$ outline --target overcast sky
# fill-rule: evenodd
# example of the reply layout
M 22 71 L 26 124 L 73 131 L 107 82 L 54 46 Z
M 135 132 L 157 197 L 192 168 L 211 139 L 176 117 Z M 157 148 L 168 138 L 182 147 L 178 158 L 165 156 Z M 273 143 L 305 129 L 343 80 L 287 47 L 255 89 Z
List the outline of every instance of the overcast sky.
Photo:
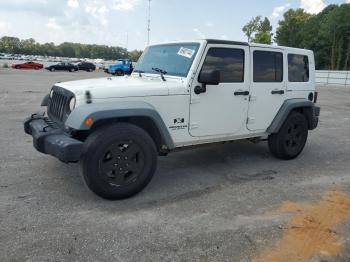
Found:
M 67 41 L 85 43 L 91 43 L 122 46 L 131 49 L 144 49 L 147 39 L 148 0 L 0 0 L 0 37 L 5 35 L 16 36 L 22 38 L 33 38 L 40 42 L 52 42 L 59 43 Z M 237 40 L 246 40 L 241 30 L 244 24 L 254 16 L 260 15 L 269 17 L 274 27 L 283 13 L 290 8 L 296 8 L 301 7 L 311 13 L 319 13 L 326 5 L 334 3 L 338 4 L 346 2 L 350 3 L 350 0 L 247 0 L 241 1 L 219 0 L 151 0 L 151 43 L 179 39 L 215 38 Z

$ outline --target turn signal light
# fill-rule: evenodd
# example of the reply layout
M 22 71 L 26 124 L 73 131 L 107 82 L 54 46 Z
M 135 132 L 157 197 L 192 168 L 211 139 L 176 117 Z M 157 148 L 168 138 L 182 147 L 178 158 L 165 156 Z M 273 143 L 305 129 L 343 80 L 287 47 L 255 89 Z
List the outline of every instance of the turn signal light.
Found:
M 85 120 L 85 124 L 88 126 L 92 126 L 93 124 L 93 119 L 92 118 L 88 118 Z

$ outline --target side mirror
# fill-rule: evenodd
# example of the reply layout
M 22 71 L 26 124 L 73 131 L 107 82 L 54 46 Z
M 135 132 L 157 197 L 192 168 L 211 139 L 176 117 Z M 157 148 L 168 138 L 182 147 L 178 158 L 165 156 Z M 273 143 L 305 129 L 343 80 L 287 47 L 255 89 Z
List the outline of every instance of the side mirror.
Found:
M 218 85 L 220 82 L 220 71 L 216 70 L 211 70 L 213 71 L 202 71 L 199 75 L 198 82 L 203 84 L 206 85 Z
M 216 70 L 212 70 L 210 71 L 204 71 L 200 72 L 198 79 L 198 82 L 202 84 L 201 86 L 196 86 L 194 89 L 195 94 L 199 95 L 201 93 L 205 93 L 206 91 L 206 85 L 218 85 L 220 82 L 220 71 Z

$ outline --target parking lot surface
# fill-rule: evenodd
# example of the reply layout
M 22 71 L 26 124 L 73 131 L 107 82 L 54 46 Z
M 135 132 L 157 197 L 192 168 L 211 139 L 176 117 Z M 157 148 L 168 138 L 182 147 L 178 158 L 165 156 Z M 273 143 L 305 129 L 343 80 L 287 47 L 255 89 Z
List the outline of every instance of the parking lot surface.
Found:
M 33 149 L 31 137 L 24 134 L 22 121 L 30 114 L 40 110 L 41 99 L 55 82 L 94 77 L 107 77 L 103 72 L 55 72 L 0 69 L 0 226 L 0 261 L 230 261 L 270 261 L 283 258 L 293 261 L 350 261 L 350 88 L 338 87 L 318 87 L 321 112 L 319 127 L 310 133 L 307 145 L 300 157 L 290 161 L 282 161 L 271 157 L 265 142 L 256 144 L 246 141 L 241 141 L 170 154 L 166 157 L 160 157 L 158 169 L 151 183 L 138 196 L 122 201 L 106 201 L 92 194 L 83 183 L 78 164 L 64 164 L 52 157 L 38 153 Z

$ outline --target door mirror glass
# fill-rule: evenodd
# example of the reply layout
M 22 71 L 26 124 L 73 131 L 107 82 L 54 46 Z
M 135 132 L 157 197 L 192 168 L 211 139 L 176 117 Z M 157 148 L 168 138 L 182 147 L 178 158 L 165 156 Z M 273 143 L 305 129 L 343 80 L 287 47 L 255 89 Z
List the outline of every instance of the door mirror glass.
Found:
M 210 71 L 202 71 L 199 75 L 199 77 L 198 82 L 203 84 L 214 85 L 218 85 L 220 82 L 220 71 L 216 70 L 212 70 Z

